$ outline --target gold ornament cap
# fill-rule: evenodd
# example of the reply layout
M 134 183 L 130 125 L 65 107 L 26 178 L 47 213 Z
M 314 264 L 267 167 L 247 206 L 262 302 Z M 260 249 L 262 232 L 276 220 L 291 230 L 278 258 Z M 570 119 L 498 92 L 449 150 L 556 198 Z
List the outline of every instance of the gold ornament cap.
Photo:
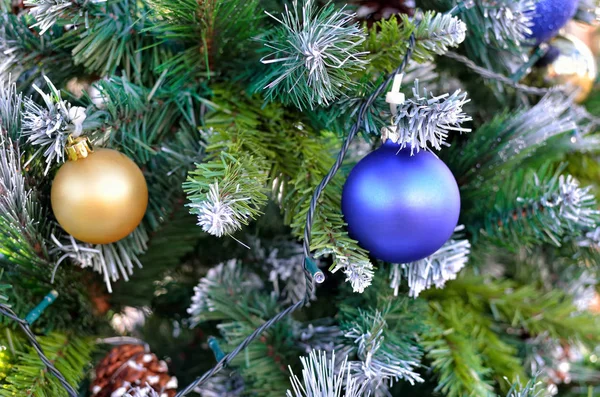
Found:
M 74 138 L 71 134 L 67 139 L 66 152 L 69 161 L 74 161 L 78 161 L 76 160 L 87 158 L 90 153 L 93 153 L 93 150 L 89 141 L 86 137 L 78 137 Z

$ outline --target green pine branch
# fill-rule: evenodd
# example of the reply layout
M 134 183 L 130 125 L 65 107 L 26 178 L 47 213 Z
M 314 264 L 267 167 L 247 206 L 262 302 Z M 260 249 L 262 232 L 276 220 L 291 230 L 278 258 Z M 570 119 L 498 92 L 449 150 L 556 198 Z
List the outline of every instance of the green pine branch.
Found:
M 470 276 L 457 279 L 449 282 L 444 290 L 429 290 L 425 294 L 428 299 L 442 302 L 449 299 L 456 299 L 468 304 L 470 309 L 490 316 L 497 323 L 506 326 L 521 328 L 531 336 L 546 334 L 554 338 L 573 340 L 580 340 L 584 342 L 595 343 L 600 337 L 598 326 L 599 318 L 590 313 L 577 311 L 573 305 L 572 299 L 566 292 L 556 289 L 548 291 L 541 291 L 532 285 L 520 286 L 509 280 L 497 281 L 487 281 L 482 278 Z
M 147 249 L 139 258 L 144 268 L 132 275 L 129 283 L 117 283 L 113 285 L 113 292 L 111 296 L 111 302 L 124 306 L 142 307 L 148 304 L 148 296 L 155 296 L 157 289 L 162 287 L 161 281 L 165 279 L 165 274 L 169 274 L 171 278 L 176 278 L 177 271 L 182 263 L 182 259 L 196 248 L 197 243 L 201 236 L 201 232 L 196 225 L 195 220 L 181 202 L 155 231 L 150 234 Z
M 109 80 L 99 82 L 97 86 L 101 94 L 102 104 L 99 109 L 90 104 L 91 114 L 85 121 L 86 129 L 95 130 L 91 137 L 94 142 L 121 150 L 139 164 L 145 164 L 158 153 L 157 147 L 180 126 L 183 114 L 178 105 L 183 101 L 172 92 L 160 90 L 157 85 L 154 90 L 132 82 L 124 77 L 114 77 Z
M 193 325 L 203 324 L 210 321 L 219 321 L 218 327 L 225 342 L 221 347 L 224 352 L 231 351 L 258 327 L 279 312 L 282 308 L 276 297 L 267 290 L 258 276 L 248 270 L 236 261 L 232 260 L 214 267 L 195 289 L 196 293 L 192 305 L 188 311 L 191 315 L 191 321 Z M 296 362 L 300 352 L 294 342 L 293 321 L 289 316 L 268 329 L 233 360 L 232 365 L 236 367 L 247 382 L 246 392 L 268 397 L 281 396 L 281 392 L 289 384 L 287 364 Z
M 150 0 L 149 5 L 153 11 L 152 19 L 153 25 L 147 29 L 157 36 L 158 40 L 180 49 L 156 69 L 166 73 L 168 80 L 175 86 L 187 85 L 191 81 L 204 78 L 208 79 L 226 69 L 237 66 L 242 62 L 246 66 L 252 66 L 253 61 L 258 65 L 258 59 L 248 59 L 248 54 L 258 45 L 254 39 L 260 32 L 260 23 L 263 17 L 258 0 L 251 0 L 242 2 L 218 0 Z
M 531 14 L 535 8 L 530 1 L 499 1 L 495 2 L 481 1 L 475 1 L 473 7 L 460 7 L 458 16 L 466 25 L 469 31 L 464 44 L 464 51 L 468 57 L 485 68 L 510 75 L 512 66 L 523 59 L 529 52 L 530 48 L 527 37 L 530 28 Z M 465 3 L 459 0 L 421 0 L 421 6 L 444 12 Z M 509 95 L 502 90 L 502 86 L 496 85 L 496 93 L 500 92 L 506 99 Z
M 76 29 L 70 29 L 60 38 L 54 41 L 57 46 L 70 52 L 75 65 L 81 65 L 87 73 L 100 76 L 113 75 L 123 75 L 135 83 L 150 86 L 159 79 L 158 66 L 170 59 L 173 55 L 168 47 L 158 45 L 158 40 L 150 33 L 143 31 L 150 24 L 147 20 L 148 9 L 145 3 L 127 0 L 92 4 L 88 4 L 89 9 L 86 18 L 80 18 Z M 67 21 L 71 24 L 75 21 Z
M 5 139 L 8 138 L 14 141 L 18 141 L 20 137 L 21 127 L 21 113 L 23 109 L 23 95 L 17 91 L 16 84 L 4 80 L 0 85 L 0 124 Z
M 8 300 L 8 297 L 5 292 L 11 289 L 13 287 L 9 284 L 5 284 L 3 283 L 1 284 L 0 285 L 0 303 L 6 304 Z M 1 281 L 4 274 L 4 269 L 0 269 L 0 279 Z
M 29 185 L 29 178 L 26 178 L 23 162 L 18 140 L 21 126 L 21 96 L 17 94 L 15 84 L 5 83 L 0 84 L 0 254 L 15 266 L 20 266 L 26 269 L 34 270 L 39 266 L 44 266 L 48 261 L 47 245 L 43 237 L 50 232 L 52 225 L 48 220 L 47 211 L 40 203 L 39 193 Z
M 519 286 L 510 281 L 491 281 L 469 275 L 448 283 L 444 290 L 429 290 L 424 294 L 430 303 L 429 321 L 431 329 L 423 334 L 423 345 L 439 379 L 438 389 L 450 396 L 493 396 L 493 386 L 507 390 L 510 383 L 506 383 L 505 378 L 511 383 L 524 378 L 524 371 L 516 348 L 504 331 L 509 328 L 519 330 L 529 336 L 547 335 L 554 338 L 578 341 L 595 345 L 600 337 L 597 317 L 587 312 L 577 312 L 570 296 L 561 290 L 541 291 L 533 286 Z M 513 387 L 508 395 L 519 395 Z
M 361 46 L 365 39 L 366 32 L 360 28 L 353 14 L 343 7 L 338 9 L 332 2 L 320 8 L 316 0 L 308 0 L 301 2 L 295 1 L 285 7 L 284 12 L 278 15 L 269 14 L 275 26 L 260 37 L 265 55 L 261 60 L 262 66 L 259 77 L 253 81 L 253 92 L 265 92 L 265 100 L 270 101 L 275 100 L 286 105 L 291 104 L 301 109 L 313 109 L 319 106 L 328 106 L 356 84 L 351 75 L 364 71 L 366 62 L 365 58 L 366 52 L 361 50 Z
M 499 391 L 508 392 L 512 383 L 518 379 L 525 379 L 525 370 L 514 337 L 504 332 L 509 328 L 514 329 L 519 326 L 507 324 L 503 318 L 494 317 L 496 300 L 516 289 L 511 282 L 484 283 L 482 278 L 470 277 L 448 282 L 445 289 L 429 290 L 421 294 L 425 299 L 409 299 L 396 296 L 385 280 L 385 272 L 380 269 L 375 280 L 375 286 L 359 296 L 353 295 L 345 299 L 345 303 L 350 306 L 342 308 L 340 320 L 345 335 L 355 337 L 351 332 L 354 324 L 364 322 L 370 312 L 362 309 L 375 304 L 382 309 L 384 326 L 379 329 L 373 329 L 358 341 L 376 339 L 377 335 L 385 336 L 381 343 L 381 349 L 396 340 L 407 341 L 400 351 L 405 353 L 410 350 L 410 340 L 417 344 L 417 348 L 425 353 L 423 364 L 431 368 L 437 379 L 437 390 L 445 395 L 458 397 L 469 396 L 496 397 Z M 517 310 L 529 304 L 528 298 L 519 295 L 515 300 L 502 305 L 503 309 L 513 307 Z M 478 288 L 495 291 L 498 295 L 483 297 L 474 291 Z M 468 284 L 468 288 L 456 287 L 457 282 L 462 287 L 462 283 Z M 540 305 L 549 297 L 539 297 Z M 526 314 L 537 320 L 535 313 Z M 411 337 L 419 335 L 415 342 Z M 547 306 L 556 306 L 556 301 Z M 401 357 L 397 351 L 394 356 Z
M 344 336 L 341 340 L 341 346 L 336 348 L 349 355 L 348 359 L 354 367 L 353 375 L 364 388 L 365 393 L 376 394 L 381 391 L 382 385 L 391 384 L 398 381 L 406 381 L 412 384 L 424 382 L 419 371 L 423 354 L 423 349 L 417 336 L 426 331 L 427 327 L 423 319 L 423 311 L 427 310 L 425 302 L 420 300 L 413 300 L 407 297 L 382 298 L 375 307 L 358 308 L 351 306 L 342 306 L 340 313 L 340 328 Z
M 261 208 L 266 204 L 267 182 L 269 167 L 264 158 L 248 155 L 234 147 L 230 147 L 231 152 L 236 153 L 235 157 L 222 150 L 217 159 L 197 165 L 196 169 L 190 172 L 187 180 L 183 185 L 184 190 L 188 195 L 190 212 L 198 216 L 198 224 L 207 232 L 218 237 L 235 233 L 244 225 L 255 219 L 262 213 Z M 209 155 L 219 152 L 208 146 L 207 151 Z
M 408 49 L 408 39 L 413 33 L 416 39 L 412 60 L 421 63 L 433 60 L 435 55 L 442 55 L 451 47 L 456 47 L 464 41 L 466 33 L 466 25 L 459 19 L 448 14 L 443 14 L 432 11 L 426 11 L 420 19 L 414 19 L 405 14 L 395 15 L 386 20 L 379 21 L 369 28 L 367 38 L 363 45 L 363 50 L 368 52 L 369 63 L 367 69 L 367 74 L 388 73 L 395 69 Z
M 507 394 L 507 397 L 543 397 L 547 395 L 547 391 L 544 387 L 543 383 L 537 380 L 537 376 L 529 380 L 524 386 L 519 379 L 515 380 L 512 384 L 510 389 Z
M 0 396 L 5 397 L 21 396 L 26 397 L 58 397 L 67 396 L 66 392 L 59 382 L 46 368 L 33 348 L 29 346 L 28 342 L 20 336 L 11 332 L 8 328 L 2 328 L 0 334 L 0 345 L 9 347 L 8 351 L 11 368 L 4 379 L 0 381 Z M 93 339 L 86 337 L 80 337 L 70 334 L 53 333 L 37 338 L 45 354 L 71 385 L 76 388 L 86 373 L 94 346 Z
M 83 16 L 87 19 L 87 7 L 89 3 L 85 2 L 62 0 L 25 0 L 24 5 L 28 7 L 29 13 L 34 16 L 36 20 L 35 24 L 31 25 L 31 28 L 39 28 L 41 36 L 58 22 L 61 21 L 62 25 L 69 24 L 77 24 L 79 18 Z
M 35 93 L 31 84 L 36 84 L 41 87 L 46 85 L 43 76 L 49 76 L 57 85 L 62 86 L 74 76 L 82 74 L 82 70 L 74 65 L 68 50 L 58 47 L 53 40 L 41 40 L 38 29 L 31 29 L 30 26 L 35 23 L 35 19 L 30 15 L 26 14 L 17 16 L 5 9 L 7 3 L 3 2 L 0 6 L 0 24 L 2 28 L 0 32 L 0 51 L 5 54 L 0 67 L 0 76 L 7 81 L 9 75 L 12 80 L 17 82 L 19 90 L 29 94 Z M 61 26 L 51 29 L 53 37 L 61 38 L 63 34 Z
M 593 91 L 590 95 L 586 100 L 584 104 L 585 108 L 592 114 L 596 116 L 600 116 L 600 92 L 598 91 Z
M 586 113 L 573 108 L 573 103 L 569 98 L 558 92 L 553 92 L 548 94 L 532 107 L 500 112 L 483 124 L 474 129 L 470 139 L 461 144 L 456 144 L 441 152 L 442 157 L 457 176 L 459 184 L 470 190 L 478 190 L 486 197 L 490 196 L 486 188 L 489 184 L 481 184 L 482 180 L 489 181 L 504 180 L 509 173 L 531 166 L 536 167 L 541 164 L 535 164 L 536 154 L 543 154 L 547 159 L 551 148 L 557 158 L 572 151 L 576 146 L 571 139 L 571 133 L 579 128 L 579 123 L 587 123 Z
M 304 231 L 306 216 L 314 190 L 329 170 L 340 143 L 332 134 L 325 133 L 320 137 L 305 124 L 302 119 L 295 119 L 283 108 L 275 104 L 260 107 L 262 100 L 257 96 L 243 100 L 231 101 L 233 90 L 215 90 L 216 97 L 212 100 L 220 106 L 206 116 L 205 123 L 208 128 L 215 128 L 208 147 L 214 150 L 223 151 L 238 161 L 246 156 L 252 156 L 265 161 L 267 166 L 268 183 L 264 186 L 271 192 L 272 199 L 278 202 L 284 215 L 284 222 L 290 225 L 295 236 L 302 239 Z M 323 192 L 315 213 L 312 234 L 311 249 L 320 254 L 332 254 L 334 258 L 333 271 L 342 269 L 356 291 L 361 291 L 369 285 L 373 274 L 373 269 L 366 252 L 349 237 L 345 230 L 345 223 L 339 209 L 343 184 L 343 175 L 337 175 Z M 255 189 L 236 193 L 241 197 L 245 194 L 246 202 L 261 202 L 263 192 Z M 240 173 L 237 182 L 230 182 L 232 186 L 243 186 L 247 181 L 241 180 L 247 175 Z M 218 160 L 201 167 L 222 167 Z M 205 185 L 213 180 L 204 180 Z
M 481 342 L 480 326 L 477 322 L 477 318 L 458 302 L 447 301 L 444 305 L 434 303 L 429 314 L 430 330 L 422 335 L 422 343 L 432 367 L 438 378 L 438 384 L 437 389 L 449 397 L 478 397 L 493 396 L 493 385 L 490 379 L 492 370 L 486 366 L 481 355 L 481 344 L 472 342 L 477 339 Z
M 467 223 L 473 231 L 501 242 L 518 246 L 528 246 L 539 243 L 549 243 L 559 247 L 566 236 L 579 236 L 586 230 L 594 228 L 600 219 L 600 213 L 596 208 L 596 201 L 589 188 L 581 188 L 576 180 L 571 176 L 560 175 L 565 167 L 560 165 L 554 173 L 550 164 L 545 164 L 535 171 L 516 171 L 505 183 L 500 185 L 492 201 L 476 200 L 476 205 L 466 212 Z M 474 193 L 468 197 L 473 199 Z
M 281 393 L 289 386 L 289 376 L 288 365 L 296 361 L 301 352 L 294 347 L 289 324 L 278 323 L 272 328 L 264 333 L 261 337 L 246 348 L 244 352 L 235 358 L 232 363 L 239 371 L 247 383 L 245 392 L 267 397 L 281 397 Z M 246 322 L 226 322 L 219 324 L 219 328 L 226 342 L 222 347 L 228 352 L 239 345 L 246 337 L 254 331 L 256 327 Z

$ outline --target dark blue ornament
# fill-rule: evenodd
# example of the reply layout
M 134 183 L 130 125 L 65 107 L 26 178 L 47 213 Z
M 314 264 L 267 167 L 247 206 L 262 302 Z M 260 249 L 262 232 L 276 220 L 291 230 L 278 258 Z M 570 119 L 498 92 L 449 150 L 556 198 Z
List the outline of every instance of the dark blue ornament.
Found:
M 351 172 L 344 186 L 342 196 L 342 209 L 350 236 L 375 257 L 381 260 L 394 263 L 406 263 L 424 258 L 434 253 L 451 237 L 458 221 L 460 210 L 460 196 L 456 180 L 445 164 L 430 152 L 422 151 L 411 156 L 410 148 L 399 150 L 400 146 L 388 141 L 377 150 L 369 154 L 358 163 Z
M 535 15 L 532 20 L 533 26 L 531 27 L 532 33 L 529 37 L 536 39 L 536 44 L 545 42 L 556 36 L 561 28 L 574 16 L 578 7 L 579 0 L 537 0 Z

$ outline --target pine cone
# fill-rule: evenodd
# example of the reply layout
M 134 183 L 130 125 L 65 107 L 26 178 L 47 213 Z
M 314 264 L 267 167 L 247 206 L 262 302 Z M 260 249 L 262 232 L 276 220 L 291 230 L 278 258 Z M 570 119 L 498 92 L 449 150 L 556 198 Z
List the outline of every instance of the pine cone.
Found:
M 414 9 L 408 5 L 407 5 L 405 0 L 358 0 L 354 1 L 358 4 L 357 15 L 359 20 L 367 21 L 369 25 L 376 21 L 389 18 L 393 15 L 402 13 L 410 15 L 414 14 Z
M 96 376 L 91 386 L 92 397 L 121 397 L 133 386 L 149 386 L 159 393 L 160 397 L 175 397 L 178 379 L 169 375 L 167 364 L 163 361 L 158 359 L 155 354 L 147 352 L 143 346 L 127 344 L 113 348 L 96 367 Z

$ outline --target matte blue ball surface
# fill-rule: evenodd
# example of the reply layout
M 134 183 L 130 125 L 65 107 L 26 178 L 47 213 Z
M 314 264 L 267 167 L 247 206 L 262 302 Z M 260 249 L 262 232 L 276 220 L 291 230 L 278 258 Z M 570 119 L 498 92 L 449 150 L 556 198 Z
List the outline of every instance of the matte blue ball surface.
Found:
M 365 157 L 352 170 L 344 186 L 342 196 L 342 210 L 348 226 L 349 235 L 378 259 L 394 263 L 406 263 L 424 258 L 434 253 L 451 237 L 458 221 L 460 210 L 460 196 L 456 180 L 445 164 L 431 153 L 422 151 L 411 156 L 408 148 L 399 151 L 400 146 L 389 141 Z
M 578 6 L 579 0 L 539 0 L 536 5 L 536 14 L 533 19 L 532 33 L 529 38 L 535 38 L 537 43 L 545 42 L 556 36 L 561 28 L 575 15 Z

